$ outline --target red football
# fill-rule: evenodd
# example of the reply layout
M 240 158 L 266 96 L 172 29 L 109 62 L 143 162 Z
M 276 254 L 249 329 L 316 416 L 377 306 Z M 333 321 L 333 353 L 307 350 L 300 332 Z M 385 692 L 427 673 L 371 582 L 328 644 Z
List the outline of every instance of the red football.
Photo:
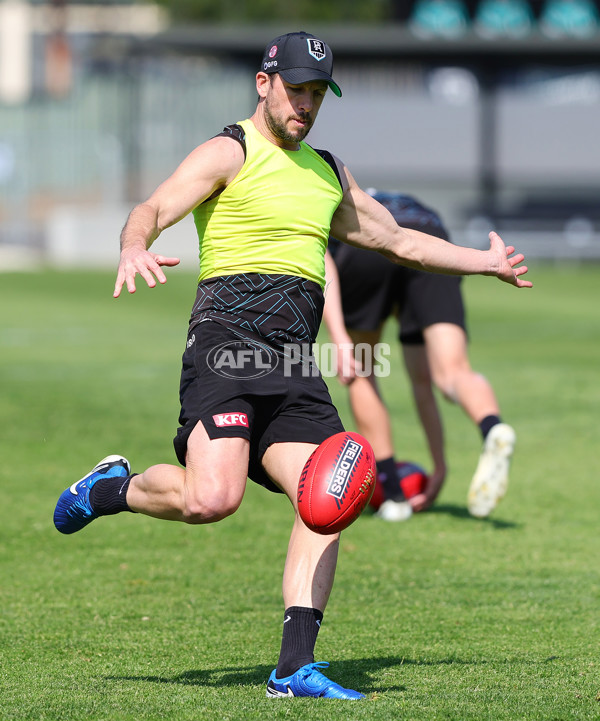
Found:
M 425 470 L 416 463 L 401 461 L 396 463 L 396 465 L 400 479 L 400 485 L 405 497 L 408 499 L 424 491 L 427 480 L 427 476 Z M 383 502 L 384 498 L 383 486 L 381 482 L 377 480 L 374 491 L 369 504 L 376 511 Z
M 374 455 L 370 444 L 359 434 L 352 432 L 342 432 L 329 437 L 316 448 L 304 466 L 298 485 L 298 507 L 301 518 L 310 529 L 321 534 L 333 534 L 346 528 L 359 516 L 369 502 L 375 486 L 376 474 Z

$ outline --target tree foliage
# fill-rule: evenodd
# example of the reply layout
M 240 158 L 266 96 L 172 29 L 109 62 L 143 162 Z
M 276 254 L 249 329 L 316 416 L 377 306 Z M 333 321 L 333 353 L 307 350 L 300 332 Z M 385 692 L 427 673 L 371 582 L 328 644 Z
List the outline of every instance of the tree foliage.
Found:
M 219 0 L 156 0 L 168 9 L 174 22 L 185 21 L 232 23 L 257 22 L 353 22 L 374 23 L 388 20 L 393 13 L 393 7 L 399 2 L 392 0 L 321 0 L 296 0 L 292 3 L 287 0 Z

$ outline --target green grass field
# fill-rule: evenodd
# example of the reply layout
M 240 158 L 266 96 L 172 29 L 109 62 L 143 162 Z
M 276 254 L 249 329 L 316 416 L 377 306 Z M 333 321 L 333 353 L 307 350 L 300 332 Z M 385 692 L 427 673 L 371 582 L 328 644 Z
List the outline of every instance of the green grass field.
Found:
M 465 281 L 472 344 L 471 361 L 494 383 L 506 420 L 517 428 L 518 443 L 508 495 L 488 521 L 471 520 L 465 509 L 466 493 L 480 447 L 479 436 L 458 408 L 443 404 L 451 474 L 435 509 L 404 524 L 385 524 L 367 513 L 343 534 L 336 582 L 317 646 L 317 658 L 331 661 L 330 677 L 368 694 L 364 702 L 265 699 L 265 682 L 278 656 L 282 615 L 280 579 L 292 516 L 286 501 L 251 484 L 239 513 L 217 525 L 193 527 L 127 514 L 101 519 L 76 536 L 62 537 L 53 527 L 52 514 L 58 494 L 107 453 L 125 453 L 136 469 L 174 459 L 171 443 L 178 412 L 179 362 L 195 288 L 192 274 L 171 270 L 168 285 L 114 301 L 112 273 L 0 274 L 0 605 L 0 719 L 195 719 L 296 719 L 322 721 L 345 719 L 560 720 L 600 718 L 599 642 L 600 560 L 600 266 L 555 267 L 535 264 L 530 273 L 535 289 L 518 291 L 485 277 Z M 424 444 L 399 363 L 382 388 L 393 413 L 398 456 L 426 463 Z M 333 380 L 331 391 L 350 425 L 344 390 Z

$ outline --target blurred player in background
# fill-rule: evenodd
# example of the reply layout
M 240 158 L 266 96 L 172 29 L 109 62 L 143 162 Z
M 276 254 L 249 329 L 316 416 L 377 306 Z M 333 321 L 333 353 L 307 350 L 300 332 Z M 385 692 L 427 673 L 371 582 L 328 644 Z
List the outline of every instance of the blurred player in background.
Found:
M 348 387 L 350 402 L 357 429 L 372 445 L 377 461 L 378 475 L 383 484 L 385 499 L 377 513 L 385 520 L 396 521 L 409 519 L 412 510 L 421 511 L 431 506 L 441 489 L 447 474 L 442 421 L 433 388 L 434 384 L 448 400 L 460 405 L 481 432 L 483 447 L 469 490 L 467 500 L 469 512 L 477 518 L 487 517 L 506 493 L 510 463 L 515 443 L 515 432 L 509 425 L 502 423 L 499 406 L 492 387 L 486 378 L 472 369 L 468 358 L 465 314 L 460 285 L 461 277 L 427 273 L 393 264 L 380 255 L 333 241 L 327 260 L 328 281 L 324 319 L 334 343 L 373 348 L 380 340 L 384 322 L 393 314 L 399 320 L 399 338 L 418 414 L 424 430 L 433 465 L 425 490 L 408 501 L 404 498 L 397 476 L 390 418 L 370 362 L 368 374 L 356 375 L 357 358 L 338 366 L 338 376 Z M 372 191 L 376 200 L 389 210 L 398 224 L 449 240 L 448 234 L 437 214 L 410 196 Z

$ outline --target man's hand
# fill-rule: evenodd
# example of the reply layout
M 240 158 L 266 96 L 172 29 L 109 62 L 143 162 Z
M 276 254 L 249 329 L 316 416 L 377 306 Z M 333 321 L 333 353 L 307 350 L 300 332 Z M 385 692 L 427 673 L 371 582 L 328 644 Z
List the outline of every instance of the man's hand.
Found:
M 494 263 L 493 272 L 499 279 L 503 281 L 519 287 L 532 287 L 532 282 L 521 279 L 521 276 L 528 272 L 528 266 L 516 266 L 524 260 L 524 256 L 522 253 L 512 256 L 516 249 L 512 246 L 505 246 L 503 241 L 497 233 L 493 231 L 489 233 L 490 245 L 490 252 L 498 259 Z
M 135 277 L 138 273 L 146 282 L 149 288 L 156 287 L 156 280 L 163 285 L 167 279 L 160 266 L 175 266 L 180 263 L 180 259 L 175 257 L 167 257 L 139 248 L 131 248 L 122 251 L 113 297 L 116 298 L 120 295 L 123 285 L 126 284 L 129 293 L 136 293 Z
M 446 472 L 445 466 L 441 467 L 435 468 L 433 472 L 428 476 L 424 492 L 411 497 L 409 500 L 414 512 L 419 512 L 424 511 L 431 507 L 441 490 L 445 480 Z
M 353 342 L 350 341 L 337 344 L 336 349 L 336 356 L 337 376 L 342 385 L 350 385 L 356 378 L 358 373 L 361 369 L 360 363 L 355 358 Z

